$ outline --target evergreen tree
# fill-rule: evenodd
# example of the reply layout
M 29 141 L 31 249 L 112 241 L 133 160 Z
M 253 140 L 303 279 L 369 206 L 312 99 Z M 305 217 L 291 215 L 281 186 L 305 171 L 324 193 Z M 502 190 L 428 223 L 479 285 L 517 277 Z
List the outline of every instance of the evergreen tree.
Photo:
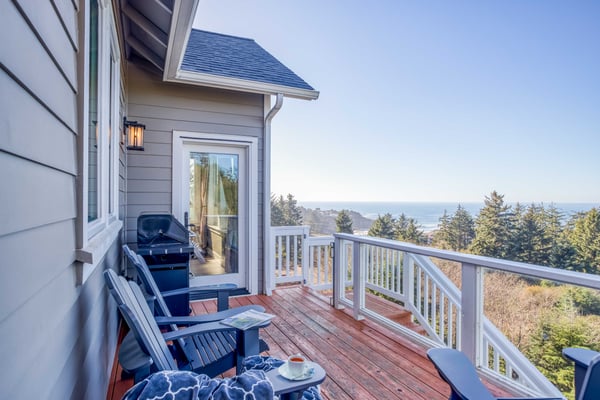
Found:
M 438 229 L 434 232 L 433 239 L 433 245 L 438 248 L 447 249 L 451 248 L 450 241 L 451 243 L 450 234 L 450 227 L 451 215 L 448 215 L 447 210 L 445 210 L 442 216 L 439 220 Z
M 348 233 L 353 234 L 353 223 L 351 218 L 347 210 L 341 210 L 338 214 L 336 218 L 336 231 L 340 233 Z
M 286 199 L 281 195 L 277 199 L 273 194 L 271 197 L 271 226 L 295 226 L 302 225 L 302 210 L 297 206 L 297 202 L 291 194 L 288 194 Z
M 515 220 L 511 243 L 512 241 L 512 251 L 514 260 L 540 265 L 548 263 L 549 253 L 549 247 L 547 246 L 546 233 L 543 225 L 543 214 L 541 209 L 532 204 L 523 212 L 515 212 Z
M 285 226 L 285 220 L 283 212 L 283 198 L 281 195 L 278 199 L 273 193 L 271 196 L 271 226 Z
M 379 215 L 378 217 L 373 223 L 371 227 L 368 232 L 369 236 L 384 238 L 389 239 L 395 239 L 395 222 L 391 214 L 387 213 L 383 216 Z
M 504 196 L 493 191 L 490 196 L 485 198 L 485 205 L 481 210 L 475 222 L 475 237 L 471 245 L 471 251 L 476 254 L 498 258 L 507 259 L 512 259 L 510 235 L 511 229 L 511 219 L 510 206 L 506 205 L 503 200 Z
M 600 273 L 600 213 L 597 208 L 593 208 L 586 213 L 582 214 L 576 218 L 573 229 L 570 234 L 569 238 L 575 252 L 574 260 L 577 266 L 577 270 L 584 272 L 596 274 Z
M 404 238 L 407 241 L 416 244 L 424 244 L 426 241 L 426 239 L 423 231 L 421 225 L 419 225 L 415 219 L 411 218 L 409 220 L 409 225 Z
M 448 229 L 449 230 L 448 241 L 452 250 L 459 251 L 467 249 L 471 243 L 475 235 L 475 223 L 470 213 L 459 204 L 456 212 L 451 218 Z
M 420 227 L 415 219 L 411 218 L 408 218 L 402 213 L 398 220 L 394 222 L 395 228 L 395 239 L 401 241 L 408 242 L 416 244 L 422 244 L 425 240 L 424 234 Z
M 300 209 L 297 205 L 297 202 L 292 194 L 288 194 L 284 209 L 284 217 L 288 226 L 302 225 L 302 213 Z

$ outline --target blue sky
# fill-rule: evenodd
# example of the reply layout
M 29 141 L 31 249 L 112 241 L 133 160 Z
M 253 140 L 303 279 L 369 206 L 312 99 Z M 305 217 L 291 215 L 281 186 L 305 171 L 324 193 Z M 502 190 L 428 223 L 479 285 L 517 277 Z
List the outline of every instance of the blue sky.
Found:
M 193 27 L 253 39 L 322 93 L 317 101 L 287 99 L 273 123 L 272 164 L 272 193 L 293 195 L 300 201 L 482 201 L 493 189 L 503 194 L 508 202 L 600 202 L 600 1 L 507 0 L 503 1 L 352 1 L 202 0 Z

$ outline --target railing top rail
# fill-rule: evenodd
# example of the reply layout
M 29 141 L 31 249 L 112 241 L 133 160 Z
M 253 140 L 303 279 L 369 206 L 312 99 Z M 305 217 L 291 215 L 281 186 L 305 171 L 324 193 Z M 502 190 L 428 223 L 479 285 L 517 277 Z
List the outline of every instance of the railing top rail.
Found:
M 311 245 L 327 245 L 333 242 L 334 239 L 333 236 L 311 236 L 307 239 Z
M 300 226 L 271 226 L 270 229 L 273 235 L 274 234 L 283 234 L 293 232 L 299 232 L 301 233 L 310 229 L 310 226 L 302 225 Z
M 396 250 L 458 262 L 480 266 L 500 271 L 509 272 L 532 277 L 550 280 L 563 283 L 587 287 L 600 290 L 600 275 L 595 275 L 536 265 L 481 256 L 431 248 L 387 239 L 341 233 L 335 233 L 334 238 L 341 240 L 346 240 L 376 246 L 384 247 Z

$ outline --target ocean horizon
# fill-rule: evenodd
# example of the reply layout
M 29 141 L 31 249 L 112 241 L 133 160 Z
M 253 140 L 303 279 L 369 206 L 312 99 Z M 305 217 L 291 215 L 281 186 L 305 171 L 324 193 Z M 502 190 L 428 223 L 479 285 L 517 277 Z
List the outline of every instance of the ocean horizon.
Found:
M 311 209 L 332 210 L 340 211 L 343 209 L 354 211 L 360 213 L 363 217 L 375 220 L 379 215 L 383 215 L 389 212 L 395 219 L 403 213 L 410 218 L 414 218 L 425 232 L 427 232 L 437 229 L 439 222 L 445 211 L 449 214 L 454 214 L 459 205 L 470 213 L 473 218 L 477 217 L 481 209 L 484 205 L 484 202 L 466 202 L 462 203 L 454 202 L 388 202 L 334 201 L 298 201 L 298 205 Z M 589 211 L 591 208 L 598 207 L 600 203 L 563 203 L 556 202 L 552 203 L 534 203 L 548 207 L 552 205 L 562 212 L 566 219 L 579 212 Z M 506 203 L 514 207 L 518 203 Z M 527 207 L 530 203 L 520 203 Z

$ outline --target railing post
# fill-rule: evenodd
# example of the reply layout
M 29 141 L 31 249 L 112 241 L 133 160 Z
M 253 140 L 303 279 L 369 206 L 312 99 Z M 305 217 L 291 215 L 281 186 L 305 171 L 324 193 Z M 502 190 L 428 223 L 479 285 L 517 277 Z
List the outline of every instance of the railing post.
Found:
M 483 326 L 483 275 L 482 268 L 472 264 L 466 263 L 462 263 L 462 285 L 461 308 L 461 335 L 460 348 L 472 362 L 476 366 L 480 366 L 480 361 Z
M 414 260 L 408 253 L 404 252 L 403 255 L 402 271 L 403 287 L 403 294 L 405 298 L 405 302 L 413 308 L 408 308 L 413 310 L 415 305 L 414 302 Z
M 336 309 L 340 309 L 343 308 L 340 301 L 341 298 L 344 294 L 345 289 L 344 284 L 345 278 L 344 273 L 342 270 L 342 254 L 346 254 L 342 249 L 343 245 L 343 241 L 338 237 L 334 237 L 334 241 L 333 244 L 334 248 L 333 267 L 333 304 Z M 347 262 L 347 256 L 345 256 L 346 264 Z
M 310 263 L 309 240 L 310 230 L 310 226 L 303 226 L 302 233 L 302 247 L 301 251 L 302 263 L 302 275 L 303 285 L 310 284 L 310 274 L 312 269 Z
M 353 242 L 353 315 L 356 320 L 360 320 L 364 318 L 361 314 L 361 312 L 364 308 L 365 304 L 365 279 L 364 268 L 366 263 L 361 258 L 361 244 L 357 242 Z

